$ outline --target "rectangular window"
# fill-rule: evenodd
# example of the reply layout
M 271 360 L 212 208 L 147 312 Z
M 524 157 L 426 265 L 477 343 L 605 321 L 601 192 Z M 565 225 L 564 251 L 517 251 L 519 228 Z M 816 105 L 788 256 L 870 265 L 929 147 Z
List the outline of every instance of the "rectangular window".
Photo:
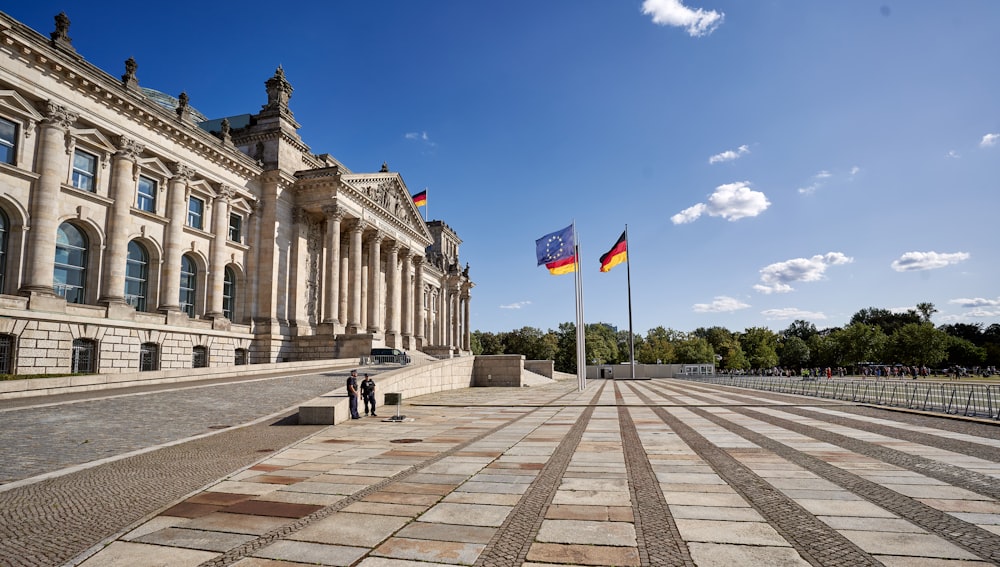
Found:
M 242 216 L 236 213 L 231 213 L 229 224 L 229 240 L 234 242 L 241 243 L 242 241 Z
M 15 142 L 17 133 L 17 125 L 7 120 L 0 118 L 0 162 L 10 164 L 14 164 L 15 160 L 15 152 L 16 146 Z
M 195 197 L 189 197 L 188 223 L 187 221 L 188 226 L 199 229 L 203 229 L 204 201 Z
M 137 208 L 152 213 L 156 213 L 156 202 L 157 182 L 146 177 L 140 176 L 138 186 Z
M 75 150 L 73 161 L 72 181 L 72 185 L 79 189 L 92 192 L 95 190 L 95 184 L 97 157 L 81 150 Z

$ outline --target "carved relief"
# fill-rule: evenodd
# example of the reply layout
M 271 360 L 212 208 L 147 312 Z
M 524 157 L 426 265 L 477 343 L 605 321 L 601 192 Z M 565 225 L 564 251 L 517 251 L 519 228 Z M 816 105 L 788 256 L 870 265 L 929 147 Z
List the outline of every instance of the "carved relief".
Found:
M 78 114 L 72 112 L 65 107 L 57 104 L 51 101 L 46 101 L 46 107 L 45 118 L 44 122 L 65 130 L 69 129 L 78 118 Z
M 322 268 L 322 239 L 323 233 L 321 223 L 316 221 L 307 220 L 306 237 L 306 314 L 310 324 L 318 323 L 320 281 Z

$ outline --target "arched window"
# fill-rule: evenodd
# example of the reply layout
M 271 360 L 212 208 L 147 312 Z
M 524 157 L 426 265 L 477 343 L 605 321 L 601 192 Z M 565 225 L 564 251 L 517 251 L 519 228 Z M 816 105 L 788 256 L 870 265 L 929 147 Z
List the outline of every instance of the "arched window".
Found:
M 159 353 L 158 344 L 154 343 L 142 343 L 140 347 L 140 371 L 154 371 L 159 369 Z
M 56 293 L 65 298 L 68 303 L 81 304 L 85 303 L 86 288 L 85 290 L 88 242 L 86 237 L 81 230 L 69 223 L 63 223 L 59 228 L 57 234 L 53 286 Z
M 9 220 L 2 210 L 0 210 L 0 293 L 5 292 L 5 282 L 6 264 L 7 250 L 9 235 Z
M 96 346 L 96 341 L 89 339 L 74 339 L 72 345 L 72 360 L 71 373 L 92 373 L 96 372 L 97 364 L 96 355 L 97 351 Z
M 125 278 L 125 288 L 124 292 L 126 302 L 138 311 L 146 311 L 146 305 L 148 274 L 148 253 L 142 245 L 133 240 L 129 242 Z
M 186 313 L 192 318 L 195 317 L 195 304 L 196 292 L 197 268 L 193 259 L 187 255 L 183 255 L 182 260 L 180 283 L 180 293 L 179 302 L 181 310 Z
M 224 271 L 223 294 L 223 313 L 225 317 L 231 321 L 233 320 L 234 312 L 236 288 L 236 276 L 234 271 L 227 266 Z

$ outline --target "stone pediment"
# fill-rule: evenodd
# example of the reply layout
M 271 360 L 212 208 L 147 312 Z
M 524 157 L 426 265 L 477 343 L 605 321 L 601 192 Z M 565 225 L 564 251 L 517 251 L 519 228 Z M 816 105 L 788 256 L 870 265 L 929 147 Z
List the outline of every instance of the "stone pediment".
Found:
M 393 218 L 418 231 L 422 234 L 427 234 L 426 227 L 417 207 L 413 204 L 412 196 L 398 173 L 390 172 L 381 172 L 377 173 L 354 173 L 342 175 L 341 180 L 343 184 L 349 187 L 360 196 L 368 200 L 368 205 L 375 209 L 381 209 L 388 217 Z

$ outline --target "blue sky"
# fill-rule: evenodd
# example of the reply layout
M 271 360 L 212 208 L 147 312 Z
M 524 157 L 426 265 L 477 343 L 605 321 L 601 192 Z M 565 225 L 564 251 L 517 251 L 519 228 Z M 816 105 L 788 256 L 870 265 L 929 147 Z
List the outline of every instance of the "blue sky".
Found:
M 1000 200 L 1000 78 L 998 71 L 1000 3 L 993 0 L 932 1 L 806 0 L 510 0 L 506 2 L 399 0 L 288 3 L 288 11 L 276 15 L 274 2 L 148 3 L 33 0 L 1 9 L 47 36 L 54 28 L 52 16 L 64 10 L 73 22 L 69 33 L 79 54 L 115 77 L 124 73 L 123 60 L 135 57 L 140 85 L 173 94 L 187 91 L 192 105 L 211 118 L 257 111 L 266 100 L 263 83 L 281 65 L 295 90 L 289 104 L 313 153 L 331 153 L 356 172 L 377 171 L 384 161 L 402 176 L 412 193 L 428 189 L 429 217 L 445 220 L 462 237 L 461 260 L 471 264 L 473 329 L 503 331 L 528 326 L 550 329 L 574 319 L 573 276 L 553 276 L 535 263 L 534 240 L 575 222 L 581 247 L 586 320 L 628 328 L 626 266 L 600 274 L 598 261 L 628 224 L 634 331 L 641 333 L 659 325 L 685 331 L 705 326 L 786 328 L 794 319 L 806 319 L 820 328 L 844 325 L 861 308 L 905 309 L 927 301 L 938 307 L 933 322 L 1000 322 L 1000 266 L 996 235 Z

